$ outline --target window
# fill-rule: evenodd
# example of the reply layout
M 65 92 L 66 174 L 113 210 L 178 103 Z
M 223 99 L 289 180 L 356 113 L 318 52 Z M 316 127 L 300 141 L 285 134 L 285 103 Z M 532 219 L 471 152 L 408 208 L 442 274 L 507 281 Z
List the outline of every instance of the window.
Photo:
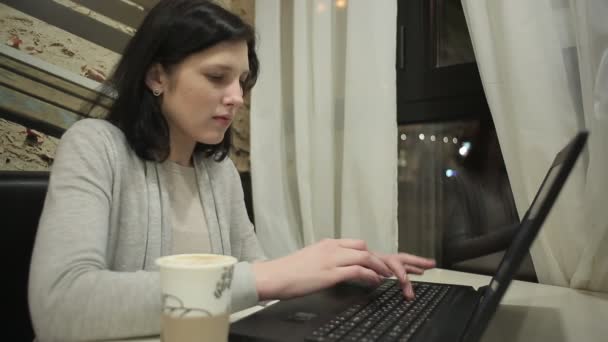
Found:
M 460 1 L 442 0 L 410 0 L 398 2 L 397 62 L 398 154 L 398 193 L 399 250 L 436 258 L 442 267 L 459 267 L 442 253 L 453 239 L 476 237 L 513 223 L 519 222 L 504 162 L 479 75 L 462 7 Z M 463 270 L 492 274 L 497 265 L 498 257 L 487 265 Z

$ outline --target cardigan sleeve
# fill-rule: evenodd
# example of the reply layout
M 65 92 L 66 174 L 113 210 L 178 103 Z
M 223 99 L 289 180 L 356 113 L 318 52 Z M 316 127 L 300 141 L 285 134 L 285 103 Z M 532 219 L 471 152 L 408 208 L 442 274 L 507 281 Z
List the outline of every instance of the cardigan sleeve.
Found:
M 133 272 L 117 272 L 108 269 L 107 252 L 114 171 L 115 154 L 106 123 L 87 119 L 75 124 L 64 134 L 60 142 L 52 169 L 48 191 L 40 220 L 31 262 L 29 285 L 29 303 L 34 329 L 39 341 L 80 341 L 113 339 L 158 334 L 160 330 L 160 281 L 158 272 L 137 271 Z

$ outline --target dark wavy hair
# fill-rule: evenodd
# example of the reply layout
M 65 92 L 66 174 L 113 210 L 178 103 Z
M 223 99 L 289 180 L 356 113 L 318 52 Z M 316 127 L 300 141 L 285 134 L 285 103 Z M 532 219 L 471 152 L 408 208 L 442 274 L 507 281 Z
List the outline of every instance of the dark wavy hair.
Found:
M 101 102 L 108 95 L 115 98 L 106 119 L 123 131 L 129 144 L 138 156 L 146 160 L 163 161 L 168 158 L 170 150 L 170 141 L 168 124 L 161 111 L 159 101 L 145 84 L 146 73 L 153 64 L 159 63 L 167 70 L 178 64 L 190 55 L 202 51 L 224 41 L 245 41 L 248 47 L 249 75 L 241 84 L 245 96 L 257 80 L 259 64 L 255 50 L 255 30 L 235 14 L 208 0 L 161 0 L 147 15 L 134 36 L 127 45 L 120 61 L 104 85 L 103 90 L 90 110 Z M 194 151 L 218 161 L 225 159 L 229 151 L 231 140 L 231 132 L 229 128 L 220 144 L 197 143 Z

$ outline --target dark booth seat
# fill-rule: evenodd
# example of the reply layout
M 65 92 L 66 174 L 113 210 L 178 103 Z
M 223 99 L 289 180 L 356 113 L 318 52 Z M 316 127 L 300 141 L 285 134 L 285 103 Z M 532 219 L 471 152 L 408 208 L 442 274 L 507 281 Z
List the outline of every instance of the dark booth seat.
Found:
M 5 293 L 6 307 L 11 313 L 13 318 L 10 325 L 5 332 L 7 336 L 12 336 L 12 341 L 32 341 L 34 337 L 28 306 L 27 295 L 29 271 L 32 251 L 38 224 L 48 186 L 49 172 L 29 171 L 0 171 L 0 206 L 3 230 L 8 238 L 3 240 L 5 254 L 6 275 L 9 280 Z

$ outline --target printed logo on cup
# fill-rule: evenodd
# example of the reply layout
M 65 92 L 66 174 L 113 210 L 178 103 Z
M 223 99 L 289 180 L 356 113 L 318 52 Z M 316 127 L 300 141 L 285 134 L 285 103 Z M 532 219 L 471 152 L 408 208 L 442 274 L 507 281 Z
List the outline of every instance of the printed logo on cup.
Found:
M 201 317 L 199 316 L 207 317 L 214 316 L 211 312 L 202 307 L 198 308 L 187 306 L 184 301 L 178 297 L 180 296 L 164 293 L 162 295 L 162 301 L 163 313 L 175 317 Z M 233 266 L 224 267 L 220 277 L 216 282 L 213 296 L 217 299 L 221 299 L 231 287 L 234 267 Z

